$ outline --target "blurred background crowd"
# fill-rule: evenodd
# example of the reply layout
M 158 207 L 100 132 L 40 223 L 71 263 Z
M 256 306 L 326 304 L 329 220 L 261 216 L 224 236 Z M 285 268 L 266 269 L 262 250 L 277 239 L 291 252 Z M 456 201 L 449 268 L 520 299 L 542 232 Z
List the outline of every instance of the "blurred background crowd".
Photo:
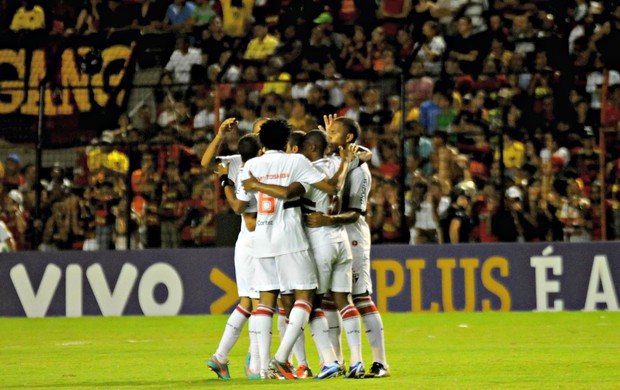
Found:
M 358 120 L 363 131 L 359 143 L 374 151 L 370 166 L 374 177 L 366 216 L 375 243 L 422 243 L 554 241 L 579 242 L 620 237 L 620 88 L 619 57 L 620 5 L 614 1 L 566 0 L 302 0 L 86 0 L 20 1 L 0 0 L 0 34 L 3 40 L 29 40 L 52 36 L 92 35 L 105 40 L 121 35 L 138 35 L 151 42 L 137 55 L 135 79 L 147 74 L 156 80 L 150 88 L 136 88 L 126 112 L 119 116 L 117 127 L 100 131 L 87 145 L 50 153 L 49 164 L 38 173 L 33 160 L 11 145 L 1 150 L 0 230 L 11 231 L 17 250 L 102 249 L 200 247 L 229 243 L 235 225 L 214 174 L 215 166 L 201 167 L 200 159 L 224 118 L 238 117 L 239 131 L 227 133 L 217 155 L 236 154 L 238 140 L 259 117 L 286 117 L 294 130 L 310 131 L 322 123 L 323 114 L 335 114 Z

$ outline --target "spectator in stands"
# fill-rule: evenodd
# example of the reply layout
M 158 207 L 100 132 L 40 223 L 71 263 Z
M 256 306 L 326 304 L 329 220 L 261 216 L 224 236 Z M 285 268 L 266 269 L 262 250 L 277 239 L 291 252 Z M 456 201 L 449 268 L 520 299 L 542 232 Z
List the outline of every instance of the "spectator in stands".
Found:
M 250 40 L 244 55 L 244 58 L 248 60 L 259 60 L 257 61 L 265 62 L 267 58 L 273 54 L 279 44 L 279 41 L 277 37 L 268 33 L 268 27 L 264 24 L 256 24 L 253 28 L 253 34 L 254 38 Z
M 486 55 L 484 45 L 481 44 L 480 37 L 473 32 L 472 21 L 470 17 L 466 16 L 462 16 L 458 20 L 457 24 L 458 28 L 458 35 L 454 36 L 448 45 L 447 50 L 449 56 L 459 62 L 459 65 L 465 74 L 476 75 L 480 72 L 480 64 L 482 60 Z
M 214 246 L 216 239 L 216 226 L 215 222 L 216 210 L 216 204 L 215 187 L 210 183 L 201 188 L 200 206 L 196 211 L 190 225 L 190 234 L 194 246 L 205 247 Z
M 137 21 L 132 14 L 127 6 L 120 0 L 109 0 L 98 9 L 99 19 L 99 23 L 98 32 L 109 35 L 116 32 L 121 32 L 132 28 L 137 25 Z
M 99 32 L 99 23 L 100 19 L 99 10 L 101 4 L 101 0 L 90 0 L 83 4 L 82 8 L 79 12 L 75 26 L 74 30 L 78 34 L 87 35 Z
M 193 11 L 190 18 L 190 24 L 199 38 L 202 34 L 202 31 L 207 28 L 211 20 L 217 16 L 217 15 L 214 9 L 214 1 L 210 0 L 196 0 L 196 6 Z
M 425 71 L 429 74 L 436 76 L 440 74 L 442 66 L 441 59 L 443 56 L 446 49 L 446 43 L 444 39 L 440 34 L 439 26 L 437 22 L 433 21 L 428 21 L 423 24 L 422 31 L 425 40 L 421 40 L 416 43 L 412 51 L 416 53 L 416 58 L 423 62 Z
M 163 23 L 164 29 L 172 31 L 188 32 L 191 27 L 192 15 L 196 6 L 193 2 L 185 0 L 175 0 L 168 6 Z
M 203 57 L 203 63 L 208 66 L 212 64 L 218 63 L 222 65 L 227 61 L 225 61 L 229 56 L 234 44 L 234 40 L 225 34 L 222 27 L 222 20 L 219 16 L 215 16 L 209 21 L 207 33 L 203 33 L 203 37 L 200 45 Z M 206 34 L 208 37 L 204 37 Z
M 190 39 L 186 36 L 177 38 L 176 47 L 164 69 L 173 74 L 173 82 L 176 84 L 189 84 L 193 67 L 202 64 L 202 57 L 199 49 L 190 47 Z
M 54 251 L 58 250 L 71 249 L 72 244 L 71 229 L 70 216 L 65 203 L 61 201 L 58 201 L 52 204 L 52 212 L 49 218 L 47 219 L 43 233 L 42 243 L 38 249 L 41 251 Z
M 344 62 L 347 76 L 358 78 L 364 78 L 372 68 L 372 59 L 371 54 L 372 43 L 366 43 L 366 36 L 362 26 L 356 25 L 354 28 L 354 32 L 353 37 L 349 39 L 345 36 L 344 42 L 339 59 Z
M 161 230 L 161 248 L 176 248 L 180 247 L 180 225 L 182 213 L 178 206 L 180 202 L 186 199 L 188 190 L 187 186 L 181 179 L 177 163 L 172 160 L 166 161 L 165 171 L 160 184 L 161 201 L 159 209 L 159 215 Z
M 222 11 L 223 30 L 226 35 L 235 38 L 241 38 L 245 36 L 251 23 L 253 10 L 254 0 L 220 0 Z
M 13 189 L 7 195 L 4 199 L 4 203 L 0 209 L 0 219 L 10 231 L 15 243 L 16 250 L 25 250 L 29 249 L 29 243 L 27 239 L 27 232 L 30 216 L 27 210 L 23 210 L 23 197 L 20 191 Z
M 461 183 L 453 188 L 450 194 L 451 203 L 448 209 L 441 218 L 440 223 L 442 231 L 442 236 L 445 243 L 465 243 L 470 242 L 470 235 L 473 225 L 471 218 L 471 205 L 470 207 L 471 196 Z
M 395 1 L 385 0 L 380 0 L 377 15 L 380 22 L 383 22 L 382 28 L 388 37 L 396 37 L 398 26 L 404 24 L 405 20 L 411 11 L 412 5 L 412 0 L 399 0 Z
M 33 0 L 21 0 L 21 5 L 14 14 L 9 29 L 16 33 L 22 32 L 42 30 L 46 28 L 46 16 L 42 7 Z
M 13 153 L 8 155 L 5 160 L 4 175 L 2 179 L 2 184 L 8 189 L 17 189 L 25 183 L 24 178 L 21 173 L 21 159 L 18 155 Z

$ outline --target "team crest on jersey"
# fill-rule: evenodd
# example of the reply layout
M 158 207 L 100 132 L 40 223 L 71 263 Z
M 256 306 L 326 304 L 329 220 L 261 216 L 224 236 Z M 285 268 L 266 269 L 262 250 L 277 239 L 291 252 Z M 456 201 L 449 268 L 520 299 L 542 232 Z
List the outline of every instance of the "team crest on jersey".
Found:
M 352 241 L 352 246 L 357 246 L 358 244 L 359 243 L 355 240 Z

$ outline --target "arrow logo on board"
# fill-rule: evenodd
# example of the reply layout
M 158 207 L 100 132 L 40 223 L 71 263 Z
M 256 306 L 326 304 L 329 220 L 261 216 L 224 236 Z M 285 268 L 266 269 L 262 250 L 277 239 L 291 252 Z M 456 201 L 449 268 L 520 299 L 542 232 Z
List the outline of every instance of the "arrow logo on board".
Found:
M 226 313 L 228 309 L 238 301 L 236 282 L 230 278 L 224 273 L 217 268 L 213 268 L 210 273 L 210 281 L 225 292 L 223 296 L 214 301 L 210 306 L 210 314 L 222 314 Z

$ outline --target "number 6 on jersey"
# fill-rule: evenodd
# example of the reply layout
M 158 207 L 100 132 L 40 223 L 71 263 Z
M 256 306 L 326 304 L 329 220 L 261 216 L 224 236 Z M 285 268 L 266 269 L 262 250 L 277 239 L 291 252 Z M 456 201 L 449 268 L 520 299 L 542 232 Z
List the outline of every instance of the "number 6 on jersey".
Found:
M 258 213 L 266 215 L 274 214 L 275 212 L 276 199 L 275 198 L 261 192 L 259 192 L 258 197 Z

